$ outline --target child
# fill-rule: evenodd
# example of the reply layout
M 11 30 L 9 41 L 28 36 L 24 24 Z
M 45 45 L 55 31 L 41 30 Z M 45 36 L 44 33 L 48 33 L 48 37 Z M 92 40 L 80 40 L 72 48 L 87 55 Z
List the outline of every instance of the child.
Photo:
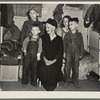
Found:
M 37 86 L 37 60 L 40 60 L 40 54 L 42 51 L 41 42 L 43 41 L 39 38 L 40 28 L 38 24 L 33 24 L 31 31 L 31 35 L 24 40 L 23 45 L 24 58 L 23 67 L 22 80 L 22 84 L 24 85 L 28 84 L 29 80 L 29 75 L 30 77 L 30 84 L 34 86 Z
M 28 14 L 28 20 L 24 22 L 22 29 L 20 40 L 20 45 L 22 46 L 24 39 L 30 35 L 29 32 L 30 34 L 30 29 L 33 24 L 35 23 L 39 24 L 41 33 L 40 34 L 41 36 L 44 32 L 43 31 L 43 26 L 42 21 L 41 23 L 38 19 L 39 13 L 39 9 L 37 7 L 33 7 L 28 11 L 27 16 Z
M 63 86 L 67 86 L 70 82 L 71 81 L 70 78 L 70 71 L 72 67 L 72 81 L 75 87 L 79 88 L 80 86 L 78 81 L 79 69 L 79 59 L 81 59 L 83 55 L 84 46 L 82 34 L 77 30 L 79 21 L 78 18 L 71 18 L 69 22 L 69 27 L 70 31 L 66 33 L 65 37 L 64 38 L 64 53 L 66 61 L 65 70 L 64 68 L 65 74 L 65 78 L 66 84 Z

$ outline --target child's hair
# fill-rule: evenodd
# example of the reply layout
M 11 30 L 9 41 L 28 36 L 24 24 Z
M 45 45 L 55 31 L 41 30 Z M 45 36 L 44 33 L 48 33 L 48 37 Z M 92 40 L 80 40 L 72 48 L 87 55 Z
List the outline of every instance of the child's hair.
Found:
M 38 27 L 40 31 L 40 25 L 36 23 L 34 23 L 33 25 L 32 23 L 31 31 L 33 27 Z
M 67 18 L 69 22 L 69 20 L 72 18 L 68 15 L 67 15 L 65 16 L 64 16 L 60 25 L 61 29 L 63 27 L 65 27 L 63 23 L 64 19 Z
M 40 31 L 40 25 L 36 23 L 35 23 L 33 24 L 32 25 L 30 30 L 32 30 L 33 27 L 38 27 Z M 32 36 L 32 33 L 29 35 Z M 39 34 L 40 34 L 40 33 L 39 32 Z
M 68 21 L 70 22 L 72 22 L 75 21 L 73 22 L 79 23 L 79 19 L 76 17 L 72 18 Z
M 31 7 L 33 8 L 29 9 L 30 10 L 26 13 L 28 17 L 28 19 L 32 19 L 31 18 L 29 14 L 31 10 L 33 10 L 38 13 L 39 13 L 39 9 L 36 7 Z M 38 17 L 38 16 L 37 15 L 37 17 Z

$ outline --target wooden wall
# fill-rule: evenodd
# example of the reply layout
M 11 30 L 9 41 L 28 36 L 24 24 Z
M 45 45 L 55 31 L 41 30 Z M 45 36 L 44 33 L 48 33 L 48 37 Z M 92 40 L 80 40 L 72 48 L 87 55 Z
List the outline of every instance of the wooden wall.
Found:
M 84 21 L 82 17 L 82 14 L 83 10 L 75 9 L 68 9 L 66 10 L 65 10 L 63 15 L 62 16 L 66 15 L 70 15 L 72 17 L 78 17 L 80 22 L 79 23 L 79 31 L 83 34 L 84 44 L 85 50 L 89 51 L 88 50 L 88 37 L 87 39 L 88 35 L 88 29 L 84 27 L 83 22 Z M 43 4 L 42 9 L 41 17 L 39 17 L 40 22 L 41 21 L 45 21 L 49 18 L 53 18 L 53 12 L 57 5 L 58 4 Z M 26 19 L 27 21 L 27 17 L 15 16 L 14 19 L 15 23 L 19 28 L 20 29 L 21 29 L 23 24 Z

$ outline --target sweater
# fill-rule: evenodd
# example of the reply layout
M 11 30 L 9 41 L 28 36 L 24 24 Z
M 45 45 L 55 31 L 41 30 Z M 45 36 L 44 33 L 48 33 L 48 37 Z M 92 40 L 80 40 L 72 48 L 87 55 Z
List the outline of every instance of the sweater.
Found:
M 84 51 L 84 47 L 83 38 L 81 33 L 77 31 L 77 32 L 73 34 L 70 30 L 69 32 L 66 33 L 64 39 L 64 53 L 68 54 L 66 53 L 73 53 L 71 52 L 76 53 L 80 52 L 79 53 L 79 56 L 83 56 Z

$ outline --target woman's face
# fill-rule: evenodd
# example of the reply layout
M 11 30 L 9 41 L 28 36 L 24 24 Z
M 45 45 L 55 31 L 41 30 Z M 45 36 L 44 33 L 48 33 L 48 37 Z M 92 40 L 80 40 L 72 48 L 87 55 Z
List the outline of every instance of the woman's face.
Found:
M 68 22 L 69 22 L 68 18 L 64 18 L 63 23 L 65 27 L 68 27 Z
M 48 23 L 46 23 L 46 30 L 48 34 L 53 33 L 55 31 L 55 27 Z
M 36 19 L 36 18 L 38 15 L 38 13 L 33 10 L 30 10 L 29 14 L 31 19 Z

